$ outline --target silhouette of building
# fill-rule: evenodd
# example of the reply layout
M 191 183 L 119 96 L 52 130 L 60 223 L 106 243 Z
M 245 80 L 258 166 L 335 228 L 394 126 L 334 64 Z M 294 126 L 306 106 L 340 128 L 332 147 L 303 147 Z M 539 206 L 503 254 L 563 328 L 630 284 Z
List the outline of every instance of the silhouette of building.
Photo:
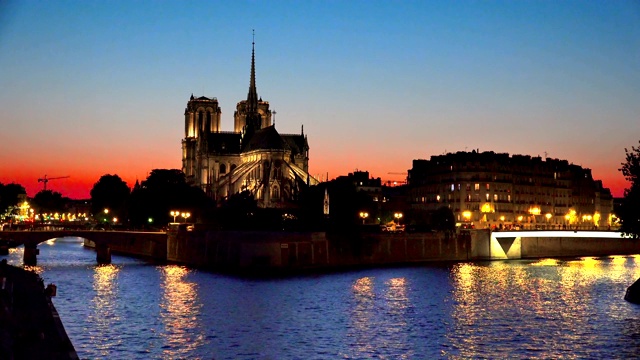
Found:
M 222 200 L 234 194 L 244 191 L 250 191 L 261 207 L 286 207 L 289 202 L 295 199 L 303 186 L 315 185 L 318 181 L 308 174 L 309 150 L 307 138 L 302 127 L 300 134 L 279 134 L 272 122 L 273 113 L 269 108 L 269 103 L 258 97 L 256 86 L 255 65 L 255 42 L 252 49 L 250 83 L 247 99 L 237 103 L 234 115 L 234 131 L 221 131 L 221 109 L 216 98 L 198 97 L 191 96 L 185 110 L 185 135 L 182 141 L 182 169 L 189 183 L 200 187 L 215 200 Z
M 428 160 L 413 160 L 413 167 L 409 171 L 408 182 L 412 208 L 417 210 L 432 211 L 444 206 L 452 210 L 459 225 L 472 225 L 477 228 L 543 228 L 548 229 L 609 227 L 612 222 L 613 198 L 609 189 L 603 187 L 602 182 L 592 178 L 591 170 L 562 160 L 521 155 L 512 155 L 501 153 L 472 151 L 433 156 Z

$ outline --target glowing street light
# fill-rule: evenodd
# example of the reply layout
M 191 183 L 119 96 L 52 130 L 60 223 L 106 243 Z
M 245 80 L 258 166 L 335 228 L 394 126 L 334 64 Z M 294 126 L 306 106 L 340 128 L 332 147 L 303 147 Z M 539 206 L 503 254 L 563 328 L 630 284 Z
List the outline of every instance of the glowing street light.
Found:
M 180 215 L 180 211 L 172 211 L 171 210 L 170 215 L 173 216 L 173 223 L 177 222 L 176 221 L 176 217 Z
M 394 213 L 394 218 L 396 218 L 399 226 L 400 223 L 400 219 L 404 216 L 403 215 L 402 213 Z
M 184 213 L 181 213 L 181 217 L 185 218 L 184 219 L 184 223 L 186 223 L 186 219 L 190 217 L 192 215 L 188 212 Z
M 369 215 L 367 212 L 360 212 L 359 215 L 362 219 L 362 222 L 364 226 L 365 220 Z

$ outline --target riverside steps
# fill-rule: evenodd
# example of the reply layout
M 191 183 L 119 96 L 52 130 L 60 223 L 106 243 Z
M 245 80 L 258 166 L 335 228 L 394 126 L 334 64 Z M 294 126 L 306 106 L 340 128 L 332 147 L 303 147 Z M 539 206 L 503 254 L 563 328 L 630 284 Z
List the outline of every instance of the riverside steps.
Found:
M 51 300 L 52 288 L 45 289 L 42 279 L 36 274 L 26 270 L 8 265 L 4 259 L 0 265 L 0 359 L 48 359 L 55 360 L 78 359 L 75 349 L 65 331 L 58 314 Z

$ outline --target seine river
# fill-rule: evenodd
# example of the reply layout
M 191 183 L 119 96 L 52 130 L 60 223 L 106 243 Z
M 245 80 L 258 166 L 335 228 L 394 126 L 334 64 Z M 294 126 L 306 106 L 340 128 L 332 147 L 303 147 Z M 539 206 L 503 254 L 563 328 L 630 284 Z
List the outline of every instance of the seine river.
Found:
M 95 266 L 95 251 L 83 248 L 79 240 L 67 238 L 40 244 L 39 266 L 34 268 L 46 282 L 58 285 L 58 294 L 53 300 L 80 358 L 87 359 L 346 359 L 509 358 L 628 358 L 640 355 L 640 306 L 623 301 L 624 292 L 640 275 L 640 257 L 581 258 L 572 260 L 504 261 L 361 270 L 342 273 L 266 280 L 249 280 L 214 274 L 171 265 L 159 266 L 128 257 L 113 256 L 113 266 Z M 21 265 L 23 248 L 17 248 L 8 256 L 10 264 Z

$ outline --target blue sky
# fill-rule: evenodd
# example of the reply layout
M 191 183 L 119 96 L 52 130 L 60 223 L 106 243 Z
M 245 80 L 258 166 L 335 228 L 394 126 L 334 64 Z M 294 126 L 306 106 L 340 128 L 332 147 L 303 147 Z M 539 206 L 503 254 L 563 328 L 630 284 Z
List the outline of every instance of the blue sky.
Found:
M 438 154 L 475 149 L 561 158 L 593 169 L 594 175 L 619 194 L 625 183 L 617 170 L 624 159 L 624 148 L 639 144 L 640 134 L 640 1 L 305 1 L 5 1 L 0 4 L 0 116 L 0 182 L 21 182 L 33 196 L 39 187 L 36 180 L 43 175 L 72 177 L 56 184 L 57 190 L 80 198 L 103 173 L 117 173 L 131 184 L 154 168 L 179 168 L 184 109 L 190 94 L 218 97 L 222 110 L 222 129 L 232 131 L 234 104 L 247 97 L 252 35 L 255 31 L 258 94 L 276 110 L 276 128 L 282 133 L 298 133 L 303 123 L 311 148 L 310 172 L 334 177 L 360 168 L 387 180 L 400 180 L 401 176 L 387 174 L 409 170 L 412 160 Z

